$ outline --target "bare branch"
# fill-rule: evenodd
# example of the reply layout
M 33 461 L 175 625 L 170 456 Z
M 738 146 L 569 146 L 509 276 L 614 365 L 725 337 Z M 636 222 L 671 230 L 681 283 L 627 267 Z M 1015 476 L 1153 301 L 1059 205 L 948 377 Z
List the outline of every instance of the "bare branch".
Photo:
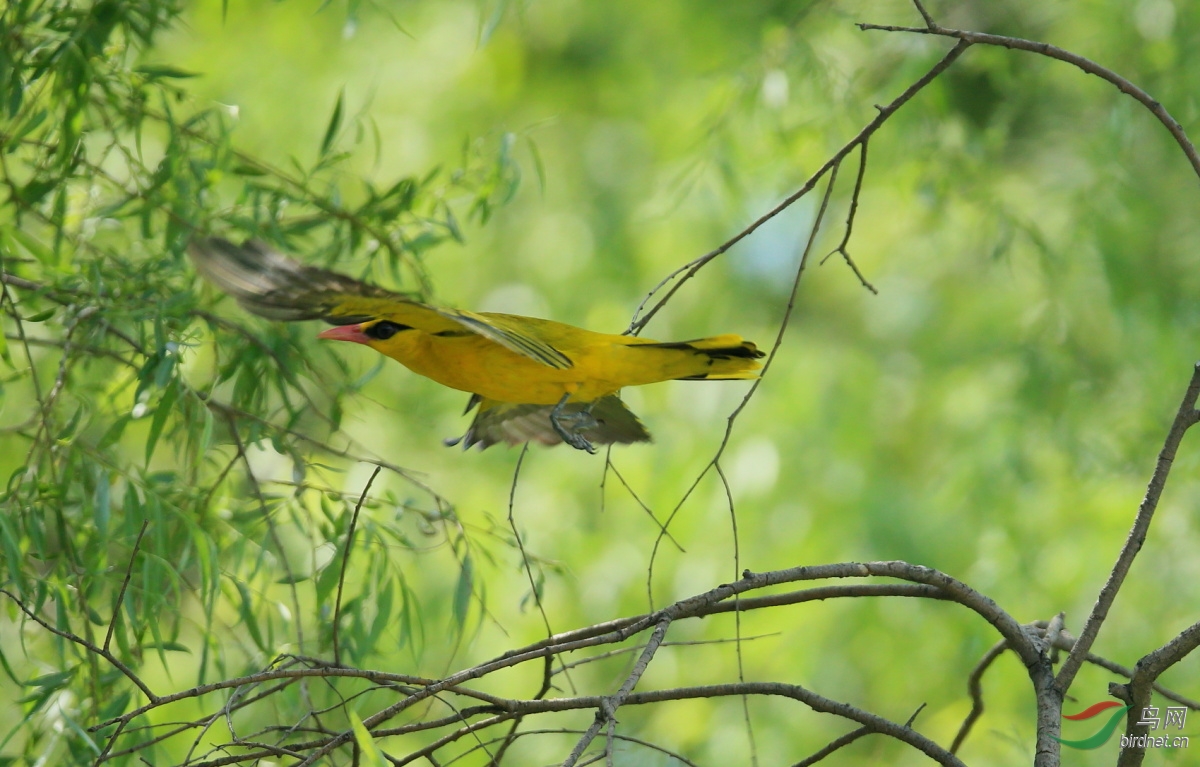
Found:
M 1143 657 L 1137 663 L 1129 688 L 1130 709 L 1127 718 L 1126 734 L 1131 738 L 1131 745 L 1122 749 L 1118 762 L 1118 767 L 1140 767 L 1145 757 L 1145 746 L 1140 738 L 1149 732 L 1148 725 L 1141 724 L 1143 709 L 1150 704 L 1152 687 L 1159 675 L 1200 646 L 1200 622 L 1196 622 L 1186 629 L 1165 645 Z
M 1133 679 L 1134 670 L 1103 657 L 1089 652 L 1086 661 L 1090 663 L 1127 679 Z M 1156 682 L 1152 685 L 1154 690 L 1165 698 L 1185 706 L 1192 710 L 1200 711 L 1200 701 L 1193 700 Z M 1069 633 L 1064 631 L 1055 640 L 1055 646 L 1061 649 L 1069 651 L 1073 647 L 1075 640 Z M 1126 689 L 1128 685 L 1119 685 Z M 1119 697 L 1128 698 L 1127 694 Z M 1114 685 L 1110 684 L 1110 691 Z
M 615 740 L 639 745 L 661 753 L 681 763 L 687 767 L 700 767 L 678 752 L 672 751 L 654 743 L 635 737 L 618 734 L 613 735 Z M 581 735 L 584 731 L 565 729 L 540 729 L 536 730 L 528 730 L 516 733 L 514 739 L 528 736 L 554 734 L 570 734 Z M 476 746 L 458 755 L 446 762 L 446 767 L 476 751 L 481 746 Z M 485 741 L 483 745 L 490 745 L 501 740 L 501 738 L 496 738 L 489 741 Z
M 748 404 L 771 369 L 794 310 L 801 279 L 805 271 L 808 259 L 819 232 L 836 184 L 837 175 L 840 168 L 840 163 L 832 166 L 828 182 L 799 261 L 788 298 L 774 342 L 760 373 L 742 399 L 726 419 L 726 426 L 722 439 L 713 456 L 688 487 L 663 524 L 662 531 L 655 539 L 647 572 L 646 583 L 648 602 L 653 607 L 653 574 L 659 548 L 669 525 L 709 471 L 716 469 L 719 473 L 719 462 L 729 444 L 735 421 Z
M 865 725 L 836 739 L 815 753 L 797 763 L 792 767 L 808 767 L 821 761 L 833 753 L 849 745 L 864 736 L 874 732 L 871 727 Z M 926 703 L 922 703 L 913 713 L 905 723 L 904 727 L 910 727 L 922 710 L 926 707 Z
M 925 9 L 921 0 L 913 0 L 914 5 L 926 23 L 928 27 L 932 28 L 936 25 L 930 14 Z
M 901 725 L 848 704 L 831 700 L 797 685 L 773 682 L 748 682 L 742 683 L 678 688 L 629 694 L 624 705 L 641 705 L 670 701 L 748 695 L 776 696 L 789 698 L 803 703 L 814 711 L 836 715 L 866 725 L 871 731 L 893 737 L 915 748 L 940 764 L 965 767 L 957 757 L 906 725 Z M 560 711 L 596 707 L 608 698 L 588 697 L 519 702 L 522 709 L 533 707 L 540 711 Z
M 970 674 L 968 680 L 968 691 L 972 700 L 972 708 L 960 727 L 950 748 L 950 753 L 957 753 L 959 749 L 969 734 L 974 724 L 982 714 L 984 709 L 981 681 L 984 674 L 991 665 L 1008 647 L 1007 640 L 1001 640 L 991 647 L 980 660 Z
M 869 141 L 865 140 L 860 144 L 860 160 L 854 188 L 852 192 L 843 239 L 836 248 L 827 255 L 819 264 L 823 265 L 833 254 L 841 254 L 845 263 L 849 266 L 864 287 L 874 294 L 878 294 L 878 290 L 866 279 L 848 252 L 848 245 L 852 234 L 854 222 L 859 203 L 866 170 Z
M 969 46 L 969 41 L 961 40 L 926 73 L 889 104 L 878 108 L 878 114 L 858 134 L 839 150 L 809 178 L 801 188 L 717 248 L 680 267 L 671 273 L 645 297 L 635 312 L 627 333 L 638 334 L 679 289 L 708 263 L 722 254 L 811 191 L 820 179 L 841 163 L 846 156 L 872 135 L 902 106 L 950 66 Z M 656 302 L 652 308 L 639 318 L 642 311 L 652 298 L 672 280 L 676 280 L 674 284 L 662 298 Z
M 651 519 L 655 524 L 660 532 L 667 537 L 680 553 L 687 553 L 682 546 L 667 530 L 663 523 L 657 517 L 653 511 L 631 487 L 611 459 L 611 444 L 606 451 L 606 460 L 605 471 L 611 470 L 621 484 L 639 506 Z M 603 480 L 600 488 L 603 493 Z M 603 495 L 601 501 L 603 502 Z
M 1200 395 L 1200 363 L 1194 366 L 1192 377 L 1160 453 L 1145 495 L 1140 505 L 1132 528 L 1109 576 L 1077 641 L 1056 676 L 1056 686 L 1063 693 L 1068 690 L 1100 630 L 1123 582 L 1146 539 L 1149 528 L 1178 449 L 1187 430 L 1200 419 L 1200 412 L 1196 408 L 1197 399 Z
M 1200 155 L 1179 122 L 1152 96 L 1129 80 L 1087 58 L 1046 43 L 1012 37 L 945 28 L 933 23 L 927 14 L 922 11 L 927 24 L 926 28 L 878 25 L 862 23 L 858 24 L 860 29 L 936 35 L 958 39 L 960 43 L 990 45 L 1031 52 L 1072 64 L 1086 73 L 1094 75 L 1114 85 L 1118 90 L 1139 102 L 1157 118 L 1169 131 L 1183 151 L 1196 174 L 1200 177 Z
M 644 673 L 663 640 L 671 621 L 670 617 L 664 616 L 657 624 L 654 631 L 633 668 L 615 695 L 610 698 L 601 698 L 594 722 L 578 741 L 571 753 L 563 763 L 563 767 L 574 767 L 583 752 L 604 725 L 615 720 L 617 710 L 629 696 L 637 682 Z
M 152 705 L 160 703 L 163 699 L 154 694 L 144 682 L 125 664 L 118 658 L 107 650 L 94 644 L 79 636 L 56 627 L 44 620 L 25 605 L 23 601 L 7 589 L 0 588 L 0 593 L 11 599 L 26 616 L 54 635 L 58 636 L 82 647 L 107 661 L 135 684 Z

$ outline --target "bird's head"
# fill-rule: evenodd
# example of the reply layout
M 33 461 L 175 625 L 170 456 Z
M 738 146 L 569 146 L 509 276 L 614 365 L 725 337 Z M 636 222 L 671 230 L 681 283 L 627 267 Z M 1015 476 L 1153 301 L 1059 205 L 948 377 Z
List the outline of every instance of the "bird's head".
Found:
M 414 328 L 384 319 L 376 319 L 357 324 L 335 326 L 318 334 L 318 338 L 353 342 L 367 345 L 385 354 L 389 348 L 395 346 L 398 335 L 403 335 L 403 331 L 408 331 Z

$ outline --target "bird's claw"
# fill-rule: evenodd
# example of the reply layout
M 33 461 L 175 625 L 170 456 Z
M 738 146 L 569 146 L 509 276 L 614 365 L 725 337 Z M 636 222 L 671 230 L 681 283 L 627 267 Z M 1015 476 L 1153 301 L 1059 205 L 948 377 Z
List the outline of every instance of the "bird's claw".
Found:
M 577 449 L 586 451 L 590 454 L 594 454 L 596 450 L 592 443 L 582 435 L 582 431 L 593 428 L 598 425 L 597 420 L 587 410 L 571 413 L 562 412 L 563 401 L 550 414 L 550 422 L 556 433 L 569 445 Z
M 590 423 L 572 423 L 570 428 L 557 417 L 552 415 L 550 419 L 552 426 L 559 436 L 569 445 L 577 449 L 586 451 L 590 454 L 594 454 L 596 450 L 592 443 L 583 436 L 580 431 L 595 425 L 595 421 L 589 417 Z
M 580 434 L 571 432 L 564 431 L 559 433 L 569 445 L 577 449 L 585 451 L 590 454 L 596 454 L 596 449 L 593 444 Z

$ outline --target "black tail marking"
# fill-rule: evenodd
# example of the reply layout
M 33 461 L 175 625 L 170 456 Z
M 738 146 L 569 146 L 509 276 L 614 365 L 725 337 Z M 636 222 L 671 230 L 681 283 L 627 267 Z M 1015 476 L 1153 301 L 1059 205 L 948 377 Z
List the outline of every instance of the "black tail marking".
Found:
M 693 345 L 706 339 L 696 339 L 691 341 L 640 344 L 632 345 L 631 348 L 647 348 L 687 350 L 702 354 L 713 359 L 731 359 L 735 358 L 752 359 L 763 358 L 766 354 L 748 341 L 736 346 L 712 348 L 699 348 Z

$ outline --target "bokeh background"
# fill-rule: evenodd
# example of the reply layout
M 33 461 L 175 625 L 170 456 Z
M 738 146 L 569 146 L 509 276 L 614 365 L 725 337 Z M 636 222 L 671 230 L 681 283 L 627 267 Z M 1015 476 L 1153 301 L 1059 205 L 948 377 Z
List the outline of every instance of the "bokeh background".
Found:
M 837 257 L 817 265 L 841 240 L 856 163 L 844 166 L 771 371 L 735 425 L 723 461 L 735 503 L 738 549 L 724 489 L 710 472 L 678 510 L 669 530 L 684 550 L 656 543 L 656 525 L 597 455 L 532 447 L 522 463 L 512 511 L 527 550 L 538 559 L 548 622 L 557 632 L 647 610 L 733 580 L 738 572 L 842 561 L 899 559 L 940 569 L 986 593 L 1024 623 L 1066 612 L 1067 628 L 1078 633 L 1123 541 L 1200 348 L 1198 179 L 1165 129 L 1129 97 L 1067 65 L 1021 52 L 976 47 L 892 118 L 874 138 L 849 251 L 879 295 L 868 292 Z M 712 249 L 786 196 L 951 46 L 945 39 L 858 30 L 856 22 L 919 24 L 908 2 L 431 2 L 319 4 L 198 1 L 142 60 L 200 74 L 184 83 L 191 105 L 226 109 L 234 147 L 281 167 L 315 158 L 340 97 L 345 115 L 335 141 L 351 155 L 332 182 L 353 200 L 364 177 L 379 187 L 460 163 L 465 152 L 510 152 L 515 191 L 483 221 L 459 206 L 463 242 L 448 241 L 422 254 L 437 301 L 452 306 L 544 316 L 612 333 L 625 329 L 638 302 L 673 268 Z M 387 621 L 363 665 L 436 677 L 546 635 L 505 521 L 519 448 L 463 453 L 440 442 L 465 430 L 464 398 L 359 348 L 318 349 L 315 323 L 296 336 L 330 376 L 374 376 L 344 404 L 343 429 L 375 454 L 414 471 L 450 501 L 472 544 L 452 547 L 436 536 L 383 548 L 405 583 L 407 619 Z M 791 682 L 902 722 L 922 703 L 917 729 L 947 744 L 969 708 L 965 677 L 998 635 L 981 620 L 953 604 L 857 599 L 757 611 L 741 618 L 743 677 Z M 1057 2 L 931 2 L 941 24 L 1048 41 L 1101 63 L 1144 87 L 1193 133 L 1200 113 L 1200 6 L 1168 0 Z M 701 271 L 643 333 L 667 341 L 733 331 L 771 348 L 820 196 L 814 192 Z M 1186 439 L 1146 545 L 1093 651 L 1129 666 L 1200 616 L 1200 449 Z M 792 764 L 852 727 L 789 701 L 749 700 L 753 750 L 738 698 L 621 710 L 619 732 L 656 741 L 706 764 Z M 714 453 L 748 383 L 671 382 L 625 393 L 656 440 L 611 451 L 614 467 L 659 519 L 670 514 Z M 1005 655 L 983 680 L 988 709 L 960 754 L 972 766 L 1030 763 L 1034 744 L 1034 699 L 1021 663 Z M 714 683 L 738 678 L 735 643 L 664 647 L 638 689 Z M 885 738 L 869 737 L 829 759 L 827 764 L 924 764 L 924 757 Z M 629 657 L 555 678 L 562 693 L 615 690 Z M 163 663 L 147 655 L 145 673 L 159 686 L 193 684 L 202 658 L 194 646 Z M 514 764 L 557 763 L 575 739 L 550 735 L 518 742 Z M 317 457 L 324 482 L 357 497 L 370 465 Z M 670 641 L 732 639 L 732 617 L 673 625 Z M 1105 698 L 1110 674 L 1089 666 L 1075 683 L 1068 712 Z M 36 664 L 11 613 L 0 626 L 7 661 L 28 675 Z M 264 443 L 250 452 L 263 477 L 296 477 L 296 460 Z M 1195 698 L 1200 661 L 1191 657 L 1162 680 Z M 488 688 L 518 696 L 537 691 L 536 668 Z M 671 765 L 663 754 L 622 745 L 617 764 Z M 1067 752 L 1064 764 L 1113 764 L 1116 741 L 1094 752 Z M 279 332 L 223 301 L 212 310 L 264 334 Z M 14 385 L 4 405 L 7 422 L 23 420 L 32 402 Z M 201 343 L 180 360 L 185 376 L 200 377 L 210 354 Z M 382 473 L 374 490 L 405 498 L 417 493 L 402 478 Z M 183 645 L 210 629 L 185 599 Z M 215 513 L 248 491 L 231 481 L 213 498 Z M 231 668 L 270 660 L 244 641 Z M 461 603 L 463 551 L 471 553 L 471 605 Z M 1188 753 L 1150 752 L 1146 764 L 1188 764 Z M 590 713 L 547 719 L 548 726 L 586 727 Z M 140 456 L 144 431 L 120 443 Z M 226 637 L 246 630 L 231 612 Z M 278 650 L 301 651 L 278 630 Z M 1200 713 L 1184 732 L 1200 741 Z

